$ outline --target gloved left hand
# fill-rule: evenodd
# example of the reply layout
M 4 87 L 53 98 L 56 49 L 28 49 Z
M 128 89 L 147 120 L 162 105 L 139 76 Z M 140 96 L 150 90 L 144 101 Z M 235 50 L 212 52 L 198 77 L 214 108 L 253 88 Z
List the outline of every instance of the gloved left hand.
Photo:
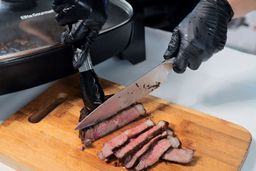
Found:
M 63 36 L 63 43 L 73 44 L 74 43 L 82 40 L 89 35 L 91 31 L 98 33 L 101 28 L 106 21 L 107 19 L 107 10 L 108 0 L 54 0 L 52 8 L 57 13 L 56 18 L 57 22 L 62 26 L 75 24 L 76 23 L 80 21 L 84 21 L 78 25 L 74 26 L 71 30 L 66 32 Z
M 66 44 L 74 45 L 74 47 L 82 50 L 82 54 L 78 57 L 74 58 L 73 63 L 74 68 L 79 69 L 84 62 L 88 54 L 92 44 L 96 38 L 100 30 L 107 19 L 107 10 L 108 0 L 54 0 L 52 8 L 57 13 L 56 18 L 57 21 L 61 26 L 68 25 L 70 29 L 63 33 L 62 38 L 62 42 Z
M 56 19 L 59 24 L 63 26 L 68 25 L 69 29 L 62 36 L 62 43 L 73 45 L 74 51 L 75 51 L 74 56 L 73 64 L 74 68 L 79 69 L 80 75 L 81 92 L 83 100 L 86 105 L 88 109 L 93 110 L 104 101 L 105 96 L 101 86 L 98 80 L 98 78 L 93 69 L 87 66 L 89 57 L 89 52 L 92 44 L 96 37 L 97 37 L 98 33 L 107 19 L 107 10 L 108 0 L 54 0 L 52 8 L 57 14 Z

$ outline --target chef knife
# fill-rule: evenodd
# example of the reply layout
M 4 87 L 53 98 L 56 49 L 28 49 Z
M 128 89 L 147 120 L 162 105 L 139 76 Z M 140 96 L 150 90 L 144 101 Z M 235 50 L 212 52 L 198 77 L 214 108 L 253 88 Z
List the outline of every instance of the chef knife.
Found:
M 155 90 L 156 89 L 167 79 L 168 74 L 172 71 L 173 65 L 173 59 L 170 59 L 165 61 L 138 79 L 130 85 L 124 89 L 114 95 L 94 110 L 77 125 L 76 129 L 80 130 L 91 126 L 114 115 L 119 111 L 127 107 L 136 102 Z

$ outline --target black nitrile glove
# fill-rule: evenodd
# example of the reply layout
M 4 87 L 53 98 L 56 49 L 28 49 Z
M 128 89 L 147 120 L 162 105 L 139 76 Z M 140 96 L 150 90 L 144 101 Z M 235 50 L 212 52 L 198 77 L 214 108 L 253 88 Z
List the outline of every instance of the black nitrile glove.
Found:
M 80 20 L 81 20 L 89 22 L 89 25 L 94 25 L 100 27 L 104 24 L 107 18 L 107 10 L 108 0 L 54 0 L 52 8 L 57 13 L 56 18 L 57 22 L 61 25 L 63 26 L 76 23 Z
M 95 109 L 99 105 L 104 102 L 104 93 L 99 82 L 96 74 L 93 69 L 89 70 L 83 66 L 85 62 L 88 57 L 91 46 L 98 34 L 103 25 L 107 19 L 107 8 L 108 0 L 54 0 L 53 5 L 53 9 L 57 14 L 56 19 L 59 24 L 63 26 L 68 25 L 69 29 L 62 36 L 62 43 L 73 45 L 75 53 L 73 63 L 74 69 L 79 69 L 80 73 L 81 91 L 83 100 L 86 105 L 87 109 L 91 111 Z
M 85 58 L 88 54 L 92 44 L 97 36 L 100 30 L 107 19 L 107 10 L 108 0 L 54 0 L 52 9 L 57 13 L 56 19 L 59 24 L 63 26 L 67 25 L 71 28 L 62 34 L 62 42 L 66 44 L 74 45 L 77 49 L 78 48 L 82 49 L 84 54 L 80 58 L 73 61 L 74 68 L 78 69 L 82 65 L 85 60 Z
M 98 32 L 106 21 L 107 19 L 107 8 L 108 0 L 54 0 L 52 9 L 57 13 L 56 18 L 57 21 L 61 26 L 70 25 L 80 22 L 78 21 L 84 21 L 80 23 L 82 24 L 77 25 L 74 27 L 72 27 L 71 31 L 67 31 L 64 35 L 63 41 L 66 43 L 72 44 L 73 43 L 82 40 L 88 35 L 90 31 L 94 31 Z
M 172 38 L 164 55 L 165 59 L 175 58 L 174 63 L 174 71 L 178 73 L 183 73 L 186 69 L 188 67 L 193 70 L 198 69 L 202 62 L 207 60 L 215 53 L 223 49 L 225 45 L 227 37 L 227 27 L 229 22 L 232 18 L 234 13 L 232 9 L 227 0 L 201 0 L 192 12 L 175 28 L 173 33 Z
M 81 72 L 80 75 L 81 89 L 82 99 L 84 100 L 84 104 L 85 102 L 87 108 L 92 111 L 105 101 L 105 96 L 102 88 L 99 82 L 98 78 L 96 74 L 93 70 L 87 70 L 89 71 Z

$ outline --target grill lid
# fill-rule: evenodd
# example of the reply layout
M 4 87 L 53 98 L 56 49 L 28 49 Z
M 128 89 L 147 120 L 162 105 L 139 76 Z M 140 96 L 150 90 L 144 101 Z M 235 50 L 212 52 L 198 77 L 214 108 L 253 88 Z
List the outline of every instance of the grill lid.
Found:
M 65 29 L 64 27 L 60 27 L 57 23 L 54 18 L 55 14 L 51 8 L 52 0 L 0 0 L 0 62 L 3 61 L 15 59 L 26 56 L 30 54 L 46 50 L 50 48 L 55 48 L 63 45 L 60 44 L 60 35 Z M 101 34 L 129 22 L 133 13 L 132 8 L 125 0 L 110 0 L 110 3 L 108 11 L 109 15 L 108 20 L 101 31 Z

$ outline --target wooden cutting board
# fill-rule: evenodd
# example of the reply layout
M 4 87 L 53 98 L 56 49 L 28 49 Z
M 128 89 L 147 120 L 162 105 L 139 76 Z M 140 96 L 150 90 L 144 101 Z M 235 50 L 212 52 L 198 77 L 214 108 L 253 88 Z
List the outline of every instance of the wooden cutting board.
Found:
M 44 93 L 22 109 L 0 126 L 0 161 L 18 170 L 58 171 L 104 171 L 125 170 L 122 168 L 107 164 L 97 158 L 96 154 L 99 152 L 104 142 L 128 128 L 132 127 L 142 121 L 142 119 L 123 128 L 101 139 L 94 143 L 94 147 L 83 151 L 80 150 L 81 144 L 78 133 L 74 128 L 77 123 L 80 110 L 83 106 L 79 91 L 79 80 L 77 74 L 59 81 Z M 215 170 L 220 171 L 239 170 L 245 160 L 251 140 L 251 135 L 247 130 L 239 126 L 229 122 L 209 116 L 205 114 L 153 97 L 147 97 L 140 102 L 142 102 L 154 121 L 165 120 L 169 122 L 182 143 L 183 147 L 194 149 L 196 151 L 194 161 L 188 165 L 182 165 L 162 162 L 151 169 L 161 171 L 171 170 L 176 171 L 186 170 L 203 171 Z M 44 120 L 36 124 L 28 123 L 28 117 L 36 112 L 48 101 L 61 92 L 68 93 L 68 99 L 47 116 Z M 122 87 L 107 81 L 102 81 L 106 94 L 111 94 L 119 91 Z

